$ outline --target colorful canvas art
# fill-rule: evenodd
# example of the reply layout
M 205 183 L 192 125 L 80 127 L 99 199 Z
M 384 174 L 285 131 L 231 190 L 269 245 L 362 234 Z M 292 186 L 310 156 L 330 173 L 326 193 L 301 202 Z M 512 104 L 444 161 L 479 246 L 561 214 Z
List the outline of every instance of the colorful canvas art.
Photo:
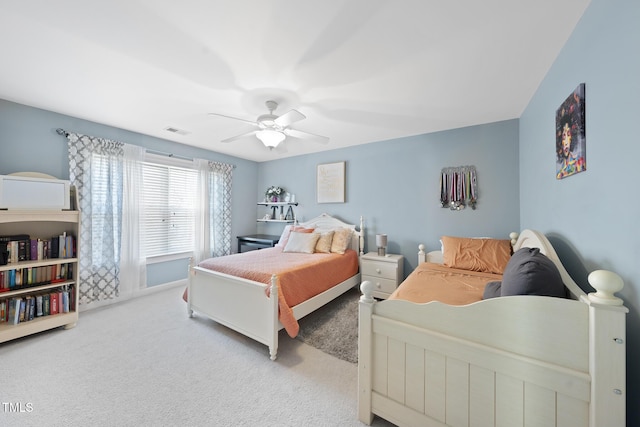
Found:
M 586 170 L 586 143 L 585 120 L 585 84 L 581 83 L 575 90 L 561 105 L 556 112 L 556 178 L 561 179 Z

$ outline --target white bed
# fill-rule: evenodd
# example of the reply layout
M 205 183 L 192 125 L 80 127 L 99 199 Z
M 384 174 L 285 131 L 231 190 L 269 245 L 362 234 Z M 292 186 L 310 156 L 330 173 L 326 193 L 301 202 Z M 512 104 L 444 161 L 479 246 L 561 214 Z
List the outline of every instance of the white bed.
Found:
M 543 234 L 526 229 L 520 235 L 513 249 L 536 247 L 555 263 L 573 299 L 532 296 L 512 296 L 489 299 L 464 306 L 450 306 L 436 302 L 421 304 L 400 300 L 375 301 L 372 297 L 373 283 L 363 282 L 359 313 L 359 419 L 369 425 L 376 414 L 400 426 L 566 426 L 613 427 L 625 425 L 626 376 L 625 347 L 625 314 L 629 311 L 614 294 L 623 288 L 622 278 L 613 273 L 599 269 L 589 275 L 589 282 L 597 292 L 586 295 L 569 276 L 551 245 Z M 420 263 L 426 259 L 421 249 Z
M 271 360 L 275 360 L 278 347 L 278 333 L 283 327 L 278 318 L 278 289 L 276 285 L 277 277 L 273 274 L 270 285 L 202 268 L 192 264 L 189 268 L 187 308 L 189 316 L 193 316 L 194 312 L 202 314 L 223 325 L 268 346 Z M 355 286 L 359 285 L 361 280 L 359 272 L 347 280 L 308 300 L 293 307 L 294 317 L 299 319 L 321 307 Z M 308 228 L 313 228 L 317 231 L 331 230 L 344 227 L 353 229 L 350 247 L 361 255 L 364 247 L 364 230 L 363 221 L 361 217 L 359 228 L 352 224 L 348 224 L 327 214 L 323 214 L 299 225 Z M 265 289 L 270 286 L 270 296 L 266 297 Z

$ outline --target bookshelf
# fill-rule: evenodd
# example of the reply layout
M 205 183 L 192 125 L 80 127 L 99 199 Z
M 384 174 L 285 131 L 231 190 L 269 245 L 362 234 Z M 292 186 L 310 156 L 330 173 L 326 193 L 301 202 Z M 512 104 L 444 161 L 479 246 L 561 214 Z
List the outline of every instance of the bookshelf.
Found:
M 0 310 L 4 306 L 4 317 L 0 323 L 0 343 L 61 326 L 67 329 L 74 327 L 78 320 L 78 256 L 77 245 L 80 234 L 80 212 L 75 210 L 0 210 L 0 237 L 17 236 L 29 236 L 29 248 L 24 247 L 26 252 L 18 256 L 21 260 L 11 259 L 4 265 L 0 265 Z M 15 319 L 9 319 L 11 301 L 33 301 L 34 311 L 31 320 L 25 306 L 25 318 L 15 324 Z M 57 237 L 58 257 L 52 257 L 51 250 Z M 55 308 L 52 302 L 59 298 L 69 304 L 57 304 Z M 42 303 L 41 315 L 38 314 L 38 301 Z M 68 243 L 62 248 L 59 241 L 64 240 Z M 5 248 L 0 242 L 0 250 Z M 61 240 L 60 236 L 69 236 Z M 38 248 L 38 239 L 42 242 Z M 71 245 L 76 249 L 68 249 Z M 19 284 L 15 283 L 19 276 Z M 59 253 L 63 250 L 69 253 Z

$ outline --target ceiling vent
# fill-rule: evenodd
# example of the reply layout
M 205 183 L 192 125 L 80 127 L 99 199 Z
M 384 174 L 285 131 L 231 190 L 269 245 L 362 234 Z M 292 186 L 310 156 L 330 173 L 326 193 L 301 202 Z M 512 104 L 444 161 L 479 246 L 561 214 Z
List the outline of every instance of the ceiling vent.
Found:
M 169 132 L 181 135 L 187 135 L 191 132 L 177 128 L 173 127 L 168 127 L 164 128 L 164 130 Z

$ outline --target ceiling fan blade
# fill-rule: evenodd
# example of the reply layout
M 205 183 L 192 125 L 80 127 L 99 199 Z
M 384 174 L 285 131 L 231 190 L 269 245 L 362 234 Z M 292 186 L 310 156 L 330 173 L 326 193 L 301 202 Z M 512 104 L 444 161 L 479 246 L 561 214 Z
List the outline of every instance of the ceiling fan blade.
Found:
M 300 139 L 307 140 L 314 142 L 323 144 L 327 144 L 330 139 L 327 137 L 313 134 L 292 129 L 284 129 L 284 133 L 289 136 Z
M 255 135 L 257 132 L 257 130 L 255 130 L 249 132 L 232 137 L 223 140 L 220 142 L 226 143 L 231 142 L 248 137 Z
M 208 113 L 208 115 L 217 116 L 231 119 L 241 121 L 255 125 L 256 125 L 256 122 L 251 120 L 248 120 L 231 116 L 226 115 L 217 113 Z
M 306 116 L 296 110 L 291 110 L 286 113 L 278 117 L 274 122 L 283 128 L 285 128 L 293 123 L 306 118 Z

